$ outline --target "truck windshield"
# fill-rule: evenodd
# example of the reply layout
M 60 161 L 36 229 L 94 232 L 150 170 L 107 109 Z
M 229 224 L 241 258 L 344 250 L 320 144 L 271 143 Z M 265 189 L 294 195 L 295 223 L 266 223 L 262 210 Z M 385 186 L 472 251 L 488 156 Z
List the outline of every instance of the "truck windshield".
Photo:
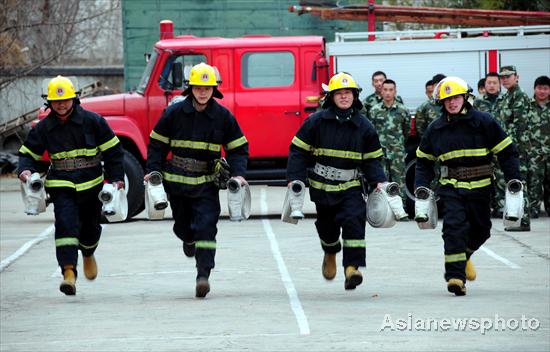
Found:
M 157 58 L 158 54 L 154 50 L 150 57 L 139 84 L 136 90 L 138 93 L 143 94 L 146 88 L 150 78 L 151 73 L 155 65 Z

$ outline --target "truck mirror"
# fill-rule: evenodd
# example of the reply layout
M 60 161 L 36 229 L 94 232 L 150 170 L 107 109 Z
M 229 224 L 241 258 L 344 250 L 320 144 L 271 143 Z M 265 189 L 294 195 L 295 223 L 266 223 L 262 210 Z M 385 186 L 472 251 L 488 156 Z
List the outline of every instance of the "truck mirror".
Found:
M 151 53 L 144 53 L 144 58 L 146 63 L 148 63 L 150 61 Z
M 183 67 L 181 62 L 176 62 L 173 64 L 172 71 L 173 87 L 176 88 L 181 88 L 183 85 Z

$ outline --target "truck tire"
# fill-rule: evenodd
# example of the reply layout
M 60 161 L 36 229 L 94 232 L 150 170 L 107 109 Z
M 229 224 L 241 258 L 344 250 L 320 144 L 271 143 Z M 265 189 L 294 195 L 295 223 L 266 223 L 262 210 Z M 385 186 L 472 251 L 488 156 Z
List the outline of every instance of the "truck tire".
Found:
M 143 182 L 144 172 L 142 167 L 138 160 L 129 152 L 125 150 L 124 153 L 124 167 L 127 193 L 128 205 L 128 219 L 140 213 L 144 208 L 144 187 Z

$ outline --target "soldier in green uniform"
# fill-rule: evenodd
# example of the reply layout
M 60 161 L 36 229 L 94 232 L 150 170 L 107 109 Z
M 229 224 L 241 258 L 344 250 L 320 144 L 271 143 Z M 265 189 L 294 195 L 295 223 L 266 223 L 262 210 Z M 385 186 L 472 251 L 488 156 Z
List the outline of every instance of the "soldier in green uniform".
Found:
M 541 199 L 543 199 L 546 212 L 550 215 L 550 115 L 550 78 L 547 76 L 539 76 L 534 83 L 534 97 L 531 101 L 531 105 L 533 112 L 532 131 L 533 131 L 534 151 L 535 156 L 529 171 L 529 182 L 531 190 L 531 216 L 536 219 L 539 215 Z
M 371 78 L 372 82 L 372 86 L 374 87 L 375 91 L 371 94 L 365 98 L 363 105 L 365 106 L 363 111 L 364 115 L 370 118 L 370 111 L 374 105 L 379 104 L 382 100 L 382 95 L 381 97 L 382 87 L 383 83 L 387 78 L 386 74 L 382 71 L 377 71 L 373 73 Z M 403 100 L 400 96 L 396 96 L 396 100 L 402 104 L 403 104 Z
M 523 179 L 528 181 L 528 173 L 532 149 L 532 141 L 530 125 L 532 116 L 530 99 L 524 91 L 518 85 L 519 77 L 515 66 L 510 65 L 501 67 L 499 73 L 502 85 L 507 91 L 497 100 L 495 116 L 500 123 L 507 135 L 509 135 L 517 146 L 519 152 L 520 170 Z M 529 192 L 530 185 L 527 185 L 527 191 L 524 191 L 524 203 L 525 205 L 524 214 L 519 227 L 508 227 L 504 229 L 507 231 L 530 231 L 530 219 Z M 503 209 L 504 203 L 504 198 L 505 182 L 501 171 L 496 172 L 497 182 L 497 191 L 496 198 L 499 208 Z
M 434 85 L 432 80 L 430 78 L 425 84 L 425 93 L 428 99 L 433 99 Z
M 481 78 L 478 82 L 477 87 L 478 93 L 481 97 L 482 96 L 486 93 L 485 83 L 486 79 L 485 78 Z
M 410 123 L 410 116 L 408 111 L 404 105 L 396 101 L 396 82 L 390 79 L 384 81 L 382 89 L 382 101 L 372 107 L 370 120 L 377 131 L 384 154 L 384 164 L 387 177 L 391 181 L 399 183 L 403 188 L 405 184 L 405 141 L 408 136 Z M 403 192 L 402 196 L 406 196 Z
M 440 115 L 441 111 L 441 107 L 433 98 L 427 100 L 418 107 L 415 114 L 415 128 L 417 138 L 421 138 L 428 125 Z M 447 76 L 440 74 L 436 74 L 432 79 L 432 83 L 435 88 L 439 82 Z
M 476 110 L 489 113 L 495 117 L 495 110 L 496 102 L 500 94 L 500 79 L 498 73 L 494 72 L 491 72 L 486 75 L 485 80 L 485 93 L 480 97 L 475 99 L 473 106 Z

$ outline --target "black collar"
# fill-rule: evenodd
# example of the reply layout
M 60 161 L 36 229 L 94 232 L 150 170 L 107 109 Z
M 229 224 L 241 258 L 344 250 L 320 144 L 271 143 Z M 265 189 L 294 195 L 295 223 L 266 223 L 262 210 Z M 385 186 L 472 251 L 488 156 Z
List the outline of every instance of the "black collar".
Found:
M 213 119 L 218 112 L 218 103 L 212 98 L 208 101 L 206 109 L 201 113 L 204 113 L 208 118 Z M 191 114 L 197 111 L 193 105 L 193 97 L 189 95 L 184 101 L 182 105 L 182 107 L 183 111 L 187 114 Z
M 322 115 L 321 117 L 324 119 L 331 120 L 337 120 L 337 116 L 332 106 L 331 108 L 326 109 Z M 354 111 L 348 121 L 350 121 L 356 125 L 358 127 L 360 126 L 361 120 L 361 116 L 359 112 L 354 109 Z
M 448 120 L 447 117 L 448 114 L 444 111 L 440 116 L 440 117 L 433 122 L 434 126 L 432 127 L 435 129 L 440 129 L 452 126 L 456 122 L 461 122 L 463 121 L 468 123 L 474 127 L 478 127 L 480 122 L 473 118 L 473 108 L 465 108 L 469 110 L 465 114 L 461 114 L 458 118 L 451 121 Z
M 47 129 L 50 130 L 67 123 L 74 123 L 80 125 L 82 125 L 84 121 L 83 116 L 80 112 L 81 112 L 82 108 L 80 105 L 74 105 L 73 110 L 64 123 L 52 109 L 46 118 Z

